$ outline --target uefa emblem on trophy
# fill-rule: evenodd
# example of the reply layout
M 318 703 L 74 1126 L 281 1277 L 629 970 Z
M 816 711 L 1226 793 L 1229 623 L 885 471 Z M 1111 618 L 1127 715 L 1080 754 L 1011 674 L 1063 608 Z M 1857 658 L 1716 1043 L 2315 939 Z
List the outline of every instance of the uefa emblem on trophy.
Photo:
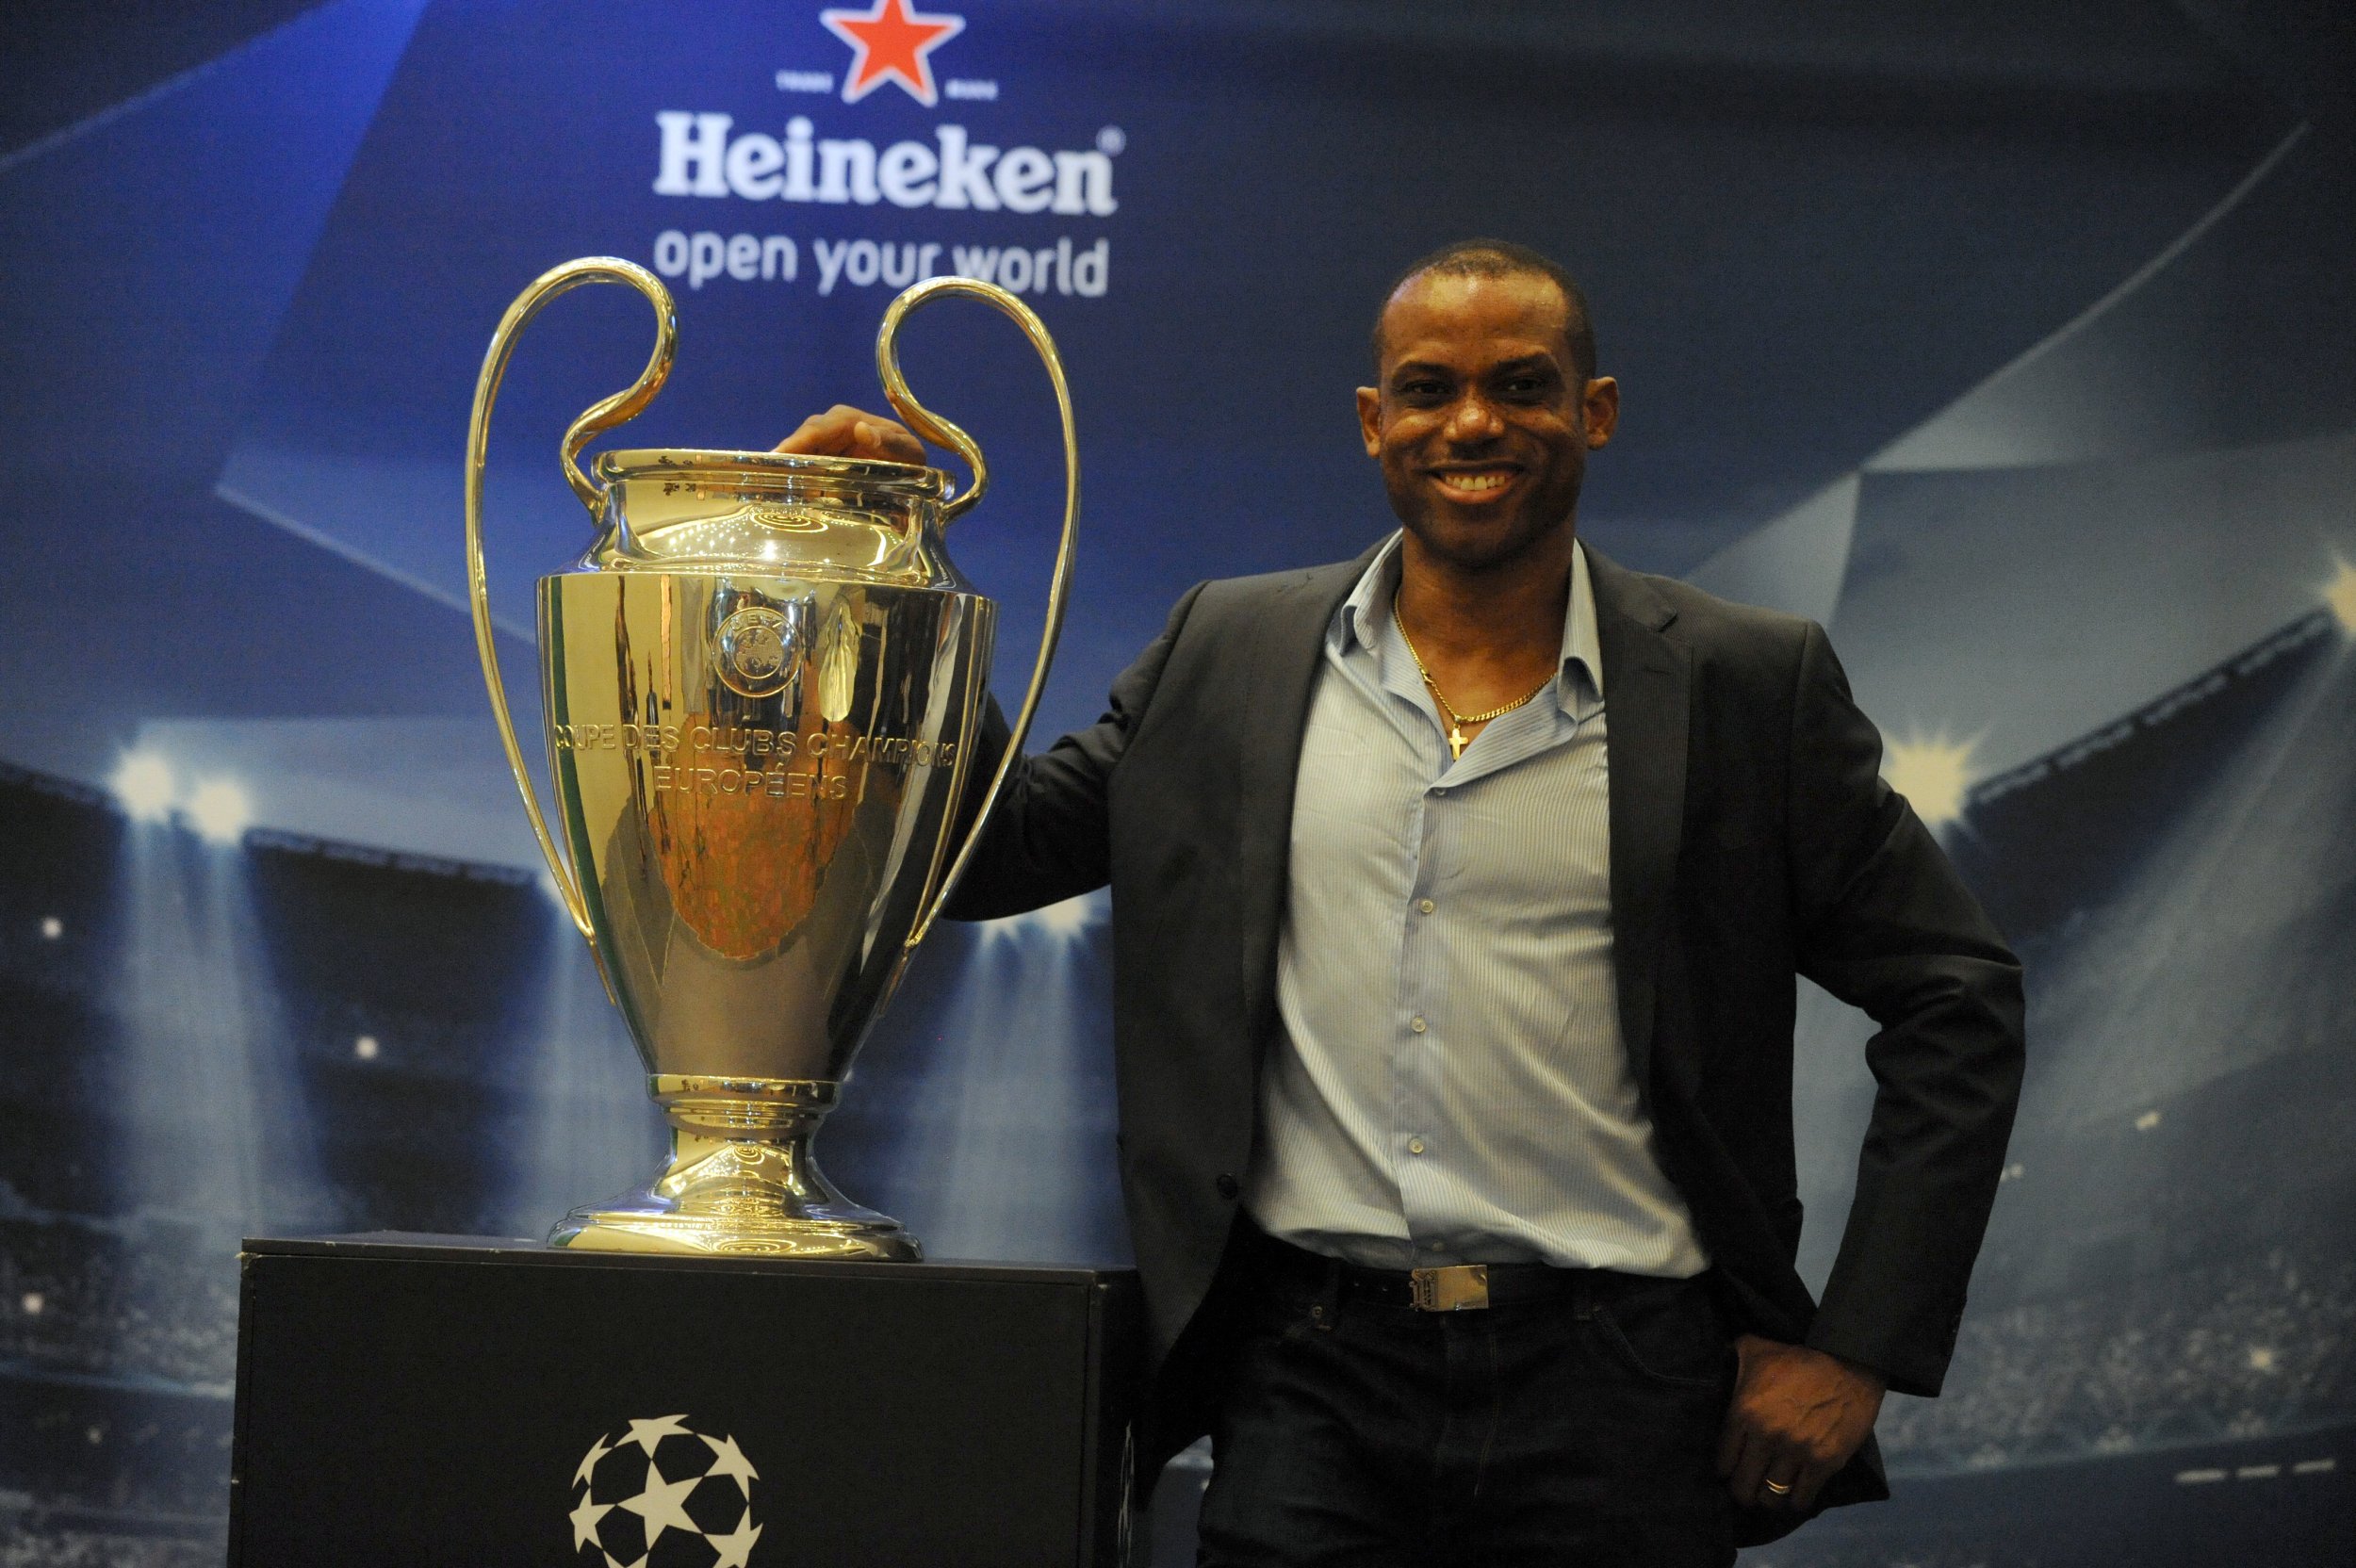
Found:
M 467 570 L 477 644 L 507 758 L 557 888 L 627 1021 L 674 1138 L 672 1159 L 649 1187 L 568 1214 L 550 1240 L 584 1249 L 915 1259 L 920 1248 L 895 1220 L 845 1200 L 815 1165 L 810 1145 L 863 1040 L 969 858 L 1034 715 L 1062 623 L 1076 523 L 1078 466 L 1072 407 L 1058 353 L 1038 316 L 1001 287 L 955 276 L 919 281 L 890 304 L 875 350 L 886 398 L 913 431 L 961 456 L 973 478 L 961 493 L 939 468 L 884 461 L 695 449 L 606 451 L 586 476 L 577 462 L 588 440 L 643 411 L 669 375 L 678 326 L 670 293 L 647 270 L 616 258 L 585 258 L 548 270 L 511 304 L 492 338 L 474 396 L 466 478 Z M 1017 321 L 1043 359 L 1059 405 L 1067 498 L 1042 640 L 1026 694 L 963 844 L 951 853 L 984 708 L 996 610 L 949 563 L 941 531 L 983 497 L 988 469 L 972 438 L 916 401 L 898 368 L 897 335 L 909 311 L 946 294 L 982 299 Z M 658 341 L 637 383 L 586 411 L 564 435 L 561 467 L 596 524 L 595 543 L 577 565 L 538 582 L 539 651 L 557 829 L 552 831 L 526 771 L 496 657 L 481 536 L 489 418 L 516 335 L 552 298 L 591 282 L 634 286 L 656 308 Z

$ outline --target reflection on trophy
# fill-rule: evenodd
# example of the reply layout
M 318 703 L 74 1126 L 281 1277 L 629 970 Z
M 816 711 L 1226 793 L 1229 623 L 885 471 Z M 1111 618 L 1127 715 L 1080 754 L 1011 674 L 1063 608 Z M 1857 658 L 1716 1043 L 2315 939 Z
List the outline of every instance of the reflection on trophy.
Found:
M 650 1187 L 568 1215 L 550 1239 L 585 1249 L 916 1259 L 919 1246 L 894 1220 L 845 1200 L 818 1169 L 810 1146 L 864 1038 L 962 869 L 1032 719 L 1061 625 L 1077 514 L 1077 459 L 1069 393 L 1055 349 L 1038 317 L 1004 289 L 960 277 L 920 281 L 887 309 L 875 351 L 887 398 L 911 429 L 966 460 L 973 483 L 958 494 L 940 469 L 889 462 L 690 449 L 606 452 L 586 477 L 576 461 L 590 438 L 643 411 L 668 376 L 677 334 L 673 301 L 654 275 L 625 260 L 591 257 L 551 270 L 515 301 L 494 335 L 475 393 L 466 473 L 467 565 L 477 643 L 508 759 L 558 889 L 628 1023 L 674 1136 L 673 1157 Z M 983 299 L 1019 322 L 1045 362 L 1061 410 L 1068 495 L 1044 635 L 1010 743 L 954 857 L 951 853 L 986 694 L 996 609 L 947 560 L 941 531 L 983 496 L 988 471 L 972 438 L 915 401 L 897 366 L 897 334 L 909 310 L 948 293 Z M 538 623 L 550 767 L 563 854 L 526 774 L 496 658 L 481 540 L 489 416 L 517 334 L 550 299 L 593 281 L 633 285 L 656 306 L 658 344 L 638 383 L 581 415 L 562 442 L 563 471 L 597 523 L 596 543 L 576 568 L 539 580 Z

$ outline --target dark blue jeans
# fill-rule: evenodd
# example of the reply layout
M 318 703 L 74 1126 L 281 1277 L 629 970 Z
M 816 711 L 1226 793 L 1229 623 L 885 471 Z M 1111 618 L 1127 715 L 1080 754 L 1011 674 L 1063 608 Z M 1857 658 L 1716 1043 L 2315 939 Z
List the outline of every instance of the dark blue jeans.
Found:
M 1734 1381 L 1732 1347 L 1704 1283 L 1593 1274 L 1566 1297 L 1455 1313 L 1427 1313 L 1354 1298 L 1334 1282 L 1293 1268 L 1246 1285 L 1233 1360 L 1213 1433 L 1215 1468 L 1200 1516 L 1201 1568 L 1721 1568 L 1734 1561 L 1731 1501 L 1713 1467 L 1717 1440 Z

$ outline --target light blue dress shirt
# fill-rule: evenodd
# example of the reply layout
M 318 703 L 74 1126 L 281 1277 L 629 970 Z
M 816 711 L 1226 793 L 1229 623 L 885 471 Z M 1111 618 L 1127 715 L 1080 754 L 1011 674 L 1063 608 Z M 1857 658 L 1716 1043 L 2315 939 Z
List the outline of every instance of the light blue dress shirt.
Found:
M 1244 1193 L 1248 1213 L 1269 1233 L 1321 1253 L 1377 1267 L 1527 1261 L 1688 1278 L 1708 1266 L 1683 1200 L 1662 1172 L 1619 1029 L 1614 980 L 1604 693 L 1592 589 L 1583 547 L 1576 552 L 1558 679 L 1533 701 L 1487 724 L 1458 760 L 1393 616 L 1400 547 L 1395 534 L 1333 617 L 1303 740 L 1291 829 L 1288 894 L 1279 950 L 1278 1002 L 1284 1031 L 1260 1075 L 1260 1137 Z

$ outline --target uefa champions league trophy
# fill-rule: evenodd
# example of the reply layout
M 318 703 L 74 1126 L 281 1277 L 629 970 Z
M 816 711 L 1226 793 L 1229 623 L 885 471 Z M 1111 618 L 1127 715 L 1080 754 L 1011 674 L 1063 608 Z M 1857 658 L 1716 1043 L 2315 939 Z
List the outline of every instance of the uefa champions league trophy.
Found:
M 973 482 L 957 493 L 941 469 L 883 461 L 683 449 L 605 452 L 588 478 L 576 462 L 589 439 L 642 412 L 669 375 L 677 330 L 673 300 L 654 274 L 619 258 L 585 258 L 550 270 L 516 298 L 494 333 L 474 396 L 466 476 L 466 564 L 478 649 L 508 760 L 556 885 L 638 1047 L 654 1099 L 673 1127 L 673 1157 L 649 1187 L 570 1214 L 551 1233 L 554 1244 L 594 1250 L 912 1259 L 921 1249 L 895 1220 L 845 1200 L 818 1169 L 810 1147 L 862 1041 L 968 860 L 1032 720 L 1062 624 L 1076 520 L 1078 471 L 1072 412 L 1058 353 L 1039 318 L 1006 290 L 967 278 L 927 278 L 894 299 L 879 327 L 875 355 L 886 397 L 910 428 L 966 461 Z M 1010 740 L 955 856 L 949 855 L 984 708 L 996 608 L 950 564 L 941 534 L 984 495 L 988 470 L 972 438 L 917 403 L 898 368 L 897 335 L 909 311 L 947 294 L 982 299 L 1017 321 L 1045 362 L 1061 415 L 1067 498 L 1041 645 Z M 538 581 L 538 629 L 549 761 L 563 855 L 525 769 L 497 661 L 481 537 L 489 415 L 518 333 L 550 300 L 590 282 L 634 286 L 655 305 L 658 341 L 636 384 L 584 412 L 562 439 L 562 471 L 596 523 L 596 542 L 577 566 Z

